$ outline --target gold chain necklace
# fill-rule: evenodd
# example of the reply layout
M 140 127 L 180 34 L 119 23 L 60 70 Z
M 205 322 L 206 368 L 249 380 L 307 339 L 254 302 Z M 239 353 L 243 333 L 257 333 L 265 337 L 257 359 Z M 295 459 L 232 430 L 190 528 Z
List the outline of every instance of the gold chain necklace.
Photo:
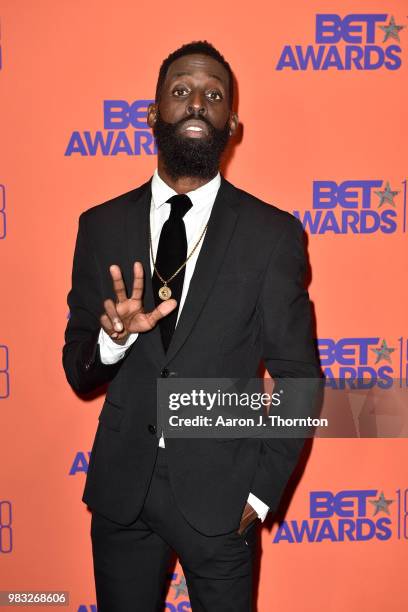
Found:
M 205 226 L 198 240 L 184 262 L 181 265 L 167 280 L 163 279 L 156 267 L 153 252 L 153 251 L 150 222 L 149 220 L 149 234 L 150 252 L 154 270 L 160 280 L 164 284 L 160 288 L 158 292 L 159 297 L 163 300 L 167 300 L 172 296 L 172 292 L 169 286 L 168 288 L 168 283 L 175 278 L 175 277 L 186 265 L 188 261 L 191 257 L 197 248 L 201 241 L 205 233 L 208 226 L 208 221 Z

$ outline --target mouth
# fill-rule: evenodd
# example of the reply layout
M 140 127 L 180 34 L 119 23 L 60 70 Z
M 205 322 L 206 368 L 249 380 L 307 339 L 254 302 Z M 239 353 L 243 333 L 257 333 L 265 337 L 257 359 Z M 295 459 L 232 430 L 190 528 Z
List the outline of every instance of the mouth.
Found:
M 201 120 L 192 119 L 184 122 L 180 129 L 180 133 L 189 137 L 196 138 L 207 137 L 209 134 L 208 126 L 205 122 Z

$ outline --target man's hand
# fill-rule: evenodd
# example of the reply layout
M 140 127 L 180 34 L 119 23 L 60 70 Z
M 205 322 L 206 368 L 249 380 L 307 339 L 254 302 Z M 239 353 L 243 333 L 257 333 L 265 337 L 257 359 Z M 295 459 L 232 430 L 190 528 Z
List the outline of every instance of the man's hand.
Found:
M 257 517 L 258 519 L 258 515 L 252 506 L 247 502 L 242 515 L 239 530 L 238 528 L 238 533 L 241 534 Z
M 100 320 L 101 325 L 106 333 L 118 344 L 124 344 L 130 333 L 146 332 L 153 328 L 161 318 L 167 315 L 176 308 L 177 304 L 176 300 L 170 299 L 159 304 L 153 311 L 146 313 L 143 308 L 142 299 L 144 284 L 144 273 L 142 264 L 139 262 L 134 262 L 134 278 L 132 294 L 130 298 L 127 297 L 124 283 L 120 267 L 116 265 L 111 265 L 109 269 L 112 277 L 114 290 L 117 300 L 116 304 L 110 299 L 104 300 L 104 306 L 105 312 L 101 315 Z

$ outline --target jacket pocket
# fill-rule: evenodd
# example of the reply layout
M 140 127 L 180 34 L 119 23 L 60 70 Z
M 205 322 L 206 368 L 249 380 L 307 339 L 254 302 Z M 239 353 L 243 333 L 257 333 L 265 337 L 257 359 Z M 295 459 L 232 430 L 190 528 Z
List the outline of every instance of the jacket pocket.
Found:
M 115 431 L 120 431 L 123 418 L 125 413 L 124 409 L 120 407 L 106 399 L 105 400 L 101 412 L 99 416 L 99 421 L 106 427 Z

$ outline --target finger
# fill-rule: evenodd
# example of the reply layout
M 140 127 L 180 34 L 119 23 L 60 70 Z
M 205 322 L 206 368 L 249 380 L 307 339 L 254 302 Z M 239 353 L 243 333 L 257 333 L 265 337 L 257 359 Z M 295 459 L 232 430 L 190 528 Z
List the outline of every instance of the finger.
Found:
M 177 306 L 177 301 L 173 299 L 168 300 L 164 301 L 160 304 L 152 311 L 149 313 L 144 313 L 151 327 L 154 327 L 158 321 L 172 312 Z
M 142 264 L 139 262 L 135 262 L 133 269 L 134 273 L 134 277 L 132 293 L 131 298 L 132 300 L 141 301 L 143 292 L 144 284 L 144 272 Z
M 115 332 L 110 319 L 107 315 L 108 314 L 105 314 L 101 315 L 100 320 L 101 325 L 104 330 L 110 337 L 115 338 L 118 336 L 118 332 Z
M 117 342 L 125 340 L 129 337 L 129 332 L 125 329 L 120 333 L 115 331 L 111 325 L 109 317 L 105 314 L 100 317 L 100 321 L 103 329 L 104 329 L 105 333 L 109 335 L 109 337 L 113 339 Z
M 126 290 L 121 271 L 120 267 L 117 265 L 111 265 L 109 269 L 113 282 L 113 288 L 117 298 L 117 302 L 123 302 L 127 300 Z
M 244 520 L 249 517 L 257 514 L 254 508 L 247 502 L 243 512 L 242 519 L 243 520 Z
M 120 317 L 117 312 L 116 307 L 114 303 L 110 298 L 104 301 L 105 314 L 109 317 L 111 325 L 116 332 L 121 332 L 124 326 Z
M 238 531 L 239 534 L 242 534 L 248 527 L 252 525 L 253 522 L 257 519 L 257 515 L 251 520 L 249 520 L 241 519 L 240 525 Z

